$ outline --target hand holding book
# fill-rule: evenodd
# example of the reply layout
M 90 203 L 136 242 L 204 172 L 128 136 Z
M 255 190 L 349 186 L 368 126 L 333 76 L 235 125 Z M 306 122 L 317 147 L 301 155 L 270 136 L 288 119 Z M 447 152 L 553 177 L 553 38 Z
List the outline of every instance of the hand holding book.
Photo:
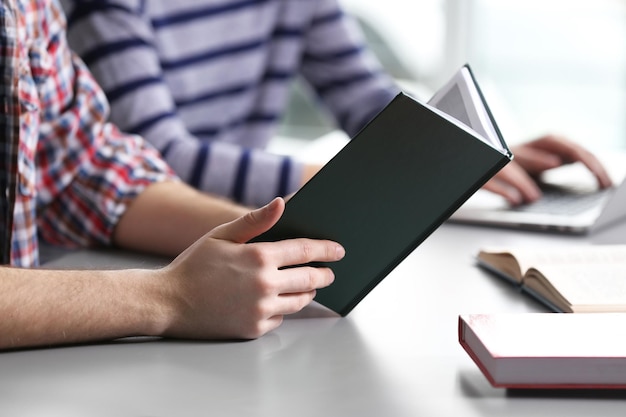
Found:
M 448 114 L 401 93 L 366 126 L 287 202 L 284 214 L 275 226 L 253 241 L 270 241 L 301 237 L 329 239 L 340 243 L 346 250 L 345 258 L 331 265 L 336 279 L 331 286 L 317 291 L 315 301 L 342 315 L 348 314 L 370 291 L 491 177 L 510 161 L 512 155 L 500 134 L 469 68 L 465 66 L 443 89 L 453 86 L 476 92 L 469 100 L 464 100 L 456 107 L 485 114 L 483 129 L 492 136 L 486 137 L 459 120 L 457 113 Z

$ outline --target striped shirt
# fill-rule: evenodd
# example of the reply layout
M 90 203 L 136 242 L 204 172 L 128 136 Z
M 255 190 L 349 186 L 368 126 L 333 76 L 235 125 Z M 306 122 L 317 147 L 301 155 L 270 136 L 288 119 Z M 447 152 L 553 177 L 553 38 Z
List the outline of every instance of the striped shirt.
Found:
M 2 263 L 26 267 L 38 265 L 38 237 L 59 245 L 78 246 L 109 244 L 114 227 L 130 201 L 150 183 L 176 177 L 156 151 L 138 136 L 121 134 L 114 126 L 106 122 L 108 107 L 104 93 L 100 90 L 84 64 L 69 50 L 66 40 L 64 15 L 57 0 L 4 0 L 0 7 L 0 95 L 3 107 L 0 117 L 1 140 L 0 145 L 0 184 L 6 197 L 0 205 L 0 236 Z
M 119 0 L 97 1 L 61 0 L 68 15 L 70 45 L 85 61 L 102 86 L 111 103 L 113 120 L 121 129 L 142 135 L 160 150 L 169 164 L 181 178 L 196 188 L 228 197 L 248 205 L 261 205 L 277 195 L 285 195 L 296 190 L 302 178 L 302 165 L 287 157 L 270 154 L 264 149 L 276 131 L 287 104 L 290 86 L 295 77 L 300 77 L 309 85 L 319 101 L 339 126 L 352 136 L 397 94 L 398 89 L 364 45 L 362 36 L 353 20 L 342 11 L 335 0 Z

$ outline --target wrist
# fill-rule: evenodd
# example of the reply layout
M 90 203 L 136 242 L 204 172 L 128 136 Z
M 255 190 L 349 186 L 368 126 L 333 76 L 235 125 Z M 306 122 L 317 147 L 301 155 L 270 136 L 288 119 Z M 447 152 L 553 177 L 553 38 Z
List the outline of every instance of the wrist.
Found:
M 138 283 L 136 292 L 133 297 L 137 310 L 137 330 L 139 335 L 146 336 L 163 336 L 166 332 L 173 320 L 175 310 L 171 301 L 172 297 L 169 294 L 167 277 L 164 269 L 157 269 L 153 270 L 132 270 Z

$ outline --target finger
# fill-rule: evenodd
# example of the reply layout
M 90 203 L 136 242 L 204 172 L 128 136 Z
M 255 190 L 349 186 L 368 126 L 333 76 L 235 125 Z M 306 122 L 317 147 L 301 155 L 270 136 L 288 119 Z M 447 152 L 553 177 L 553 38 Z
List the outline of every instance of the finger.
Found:
M 608 173 L 602 163 L 598 160 L 596 156 L 590 152 L 583 149 L 581 149 L 577 155 L 577 160 L 584 164 L 587 168 L 595 177 L 598 183 L 601 188 L 606 188 L 612 186 L 612 181 Z
M 217 227 L 210 232 L 211 236 L 217 239 L 227 240 L 238 243 L 244 243 L 270 229 L 279 219 L 284 211 L 284 200 L 281 198 L 275 198 L 272 202 L 261 208 L 254 210 L 235 220 Z
M 540 150 L 570 159 L 575 156 L 575 152 L 583 148 L 574 142 L 570 141 L 563 137 L 558 135 L 546 135 L 520 146 L 522 148 L 526 147 L 534 149 Z
M 541 192 L 536 183 L 520 165 L 513 162 L 498 172 L 494 178 L 487 183 L 484 188 L 503 196 L 508 201 L 512 204 L 516 205 L 525 202 L 531 202 L 536 200 L 541 197 Z
M 312 267 L 308 266 L 306 267 L 289 268 L 281 271 L 281 280 L 277 290 L 279 294 L 284 294 L 308 292 L 331 285 L 334 280 L 335 276 L 333 272 L 330 268 L 322 267 Z
M 345 250 L 341 245 L 333 241 L 301 238 L 271 242 L 252 243 L 255 245 L 262 245 L 266 258 L 271 262 L 278 267 L 283 267 L 306 264 L 312 262 L 333 262 L 342 259 L 345 255 Z
M 603 164 L 592 155 L 592 159 L 582 161 L 585 166 L 591 171 L 596 178 L 600 187 L 603 188 L 607 188 L 612 186 L 613 182 L 611 178 L 605 168 Z
M 612 185 L 612 181 L 605 168 L 596 156 L 579 144 L 569 141 L 562 137 L 552 135 L 548 135 L 530 143 L 528 149 L 534 149 L 535 152 L 543 151 L 546 153 L 551 153 L 561 158 L 561 164 L 576 162 L 582 162 L 596 178 L 600 187 L 604 188 Z M 529 161 L 525 161 L 530 158 L 524 158 L 524 166 L 530 170 L 525 163 L 533 163 L 532 159 Z M 532 156 L 537 159 L 537 154 Z M 520 148 L 524 148 L 523 144 Z
M 271 317 L 266 320 L 264 328 L 264 334 L 276 329 L 277 328 L 281 325 L 284 319 L 283 315 L 279 314 Z
M 521 204 L 523 200 L 519 192 L 503 183 L 494 179 L 492 179 L 485 184 L 482 188 L 493 193 L 501 196 L 510 204 L 514 206 Z
M 514 153 L 516 162 L 531 175 L 537 175 L 547 170 L 561 166 L 564 162 L 562 158 L 552 153 L 543 150 L 530 147 L 519 147 Z
M 283 321 L 285 315 L 296 313 L 311 303 L 316 294 L 315 290 L 307 292 L 282 295 L 273 298 L 270 303 L 267 303 L 264 310 L 268 317 L 259 320 L 247 331 L 242 332 L 243 338 L 254 339 L 260 337 L 280 326 Z
M 283 315 L 288 313 L 277 313 L 276 315 L 272 316 L 265 320 L 264 320 L 259 329 L 260 334 L 256 337 L 262 336 L 276 329 L 282 324 L 283 320 Z
M 281 313 L 278 313 L 284 315 L 293 314 L 300 311 L 312 302 L 316 295 L 316 291 L 311 291 L 304 293 L 294 293 L 282 295 L 278 297 L 275 301 L 275 309 Z
M 264 319 L 260 320 L 257 322 L 253 323 L 251 327 L 247 330 L 243 330 L 239 331 L 232 335 L 233 338 L 256 339 L 261 337 L 268 333 L 277 328 L 282 324 L 283 320 L 283 315 L 278 313 L 276 314 Z

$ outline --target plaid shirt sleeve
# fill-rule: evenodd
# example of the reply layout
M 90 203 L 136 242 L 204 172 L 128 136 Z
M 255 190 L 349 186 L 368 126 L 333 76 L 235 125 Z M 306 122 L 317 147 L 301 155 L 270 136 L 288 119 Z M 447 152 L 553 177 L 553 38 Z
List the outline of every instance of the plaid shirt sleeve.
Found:
M 19 136 L 19 105 L 17 89 L 16 77 L 16 54 L 15 13 L 10 4 L 2 3 L 0 7 L 0 101 L 1 108 L 0 115 L 0 189 L 4 196 L 0 200 L 0 264 L 6 264 L 10 263 L 13 217 L 17 177 L 18 144 Z
M 28 201 L 29 195 L 36 200 L 36 225 L 39 236 L 52 243 L 73 246 L 110 245 L 113 229 L 130 202 L 150 183 L 176 178 L 157 152 L 140 137 L 121 133 L 115 126 L 106 122 L 109 110 L 106 98 L 83 63 L 68 48 L 65 35 L 65 18 L 56 0 L 19 0 L 20 68 L 20 99 L 22 113 L 20 117 L 20 162 L 25 161 L 19 169 L 23 182 L 18 188 L 21 198 Z M 21 263 L 13 255 L 12 263 Z

